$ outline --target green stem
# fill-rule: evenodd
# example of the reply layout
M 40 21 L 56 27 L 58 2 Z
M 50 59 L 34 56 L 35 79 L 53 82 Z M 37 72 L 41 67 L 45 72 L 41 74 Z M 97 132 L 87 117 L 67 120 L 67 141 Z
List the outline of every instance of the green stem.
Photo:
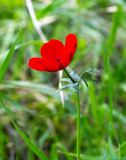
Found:
M 79 88 L 79 83 L 78 81 L 77 92 L 77 160 L 80 160 L 80 101 Z M 76 82 L 66 69 L 64 69 L 64 70 L 67 75 L 71 80 L 73 83 L 77 83 Z
M 76 82 L 72 77 L 67 70 L 68 69 L 64 69 L 64 70 L 67 75 L 71 80 L 73 83 L 77 83 Z
M 78 86 L 77 97 L 77 160 L 80 160 L 80 101 L 79 88 L 79 84 L 78 82 Z

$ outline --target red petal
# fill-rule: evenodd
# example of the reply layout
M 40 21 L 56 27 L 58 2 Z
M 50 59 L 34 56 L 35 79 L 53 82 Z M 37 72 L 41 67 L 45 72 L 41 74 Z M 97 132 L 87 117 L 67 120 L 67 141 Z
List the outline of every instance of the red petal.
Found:
M 45 71 L 45 66 L 44 68 L 45 65 L 43 60 L 44 59 L 35 57 L 30 59 L 29 58 L 28 65 L 29 67 L 35 70 L 44 71 Z
M 64 47 L 61 41 L 57 40 L 52 40 L 54 39 L 51 40 L 47 43 L 46 43 L 41 47 L 40 52 L 42 56 L 43 57 L 51 59 L 53 59 L 57 58 L 58 55 L 59 57 L 62 51 L 63 51 Z
M 45 62 L 45 68 L 47 72 L 55 72 L 59 70 L 60 70 L 60 66 L 58 64 L 55 60 L 56 59 L 46 59 Z
M 75 34 L 71 34 L 67 35 L 66 39 L 65 48 L 67 52 L 69 55 L 70 61 L 71 61 L 73 57 L 77 47 L 77 39 Z
M 76 35 L 72 34 L 69 34 L 68 36 L 67 34 L 65 46 L 63 45 L 61 41 L 52 39 L 47 43 L 46 43 L 41 47 L 40 52 L 42 56 L 42 58 L 39 58 L 35 57 L 30 59 L 28 63 L 29 67 L 36 70 L 42 71 L 53 72 L 64 69 L 71 61 L 73 57 L 76 50 L 77 44 L 77 42 Z
M 63 65 L 63 68 L 61 69 L 63 69 L 69 65 L 72 60 L 73 57 L 77 47 L 77 40 L 76 35 L 72 34 L 69 34 L 68 36 L 67 34 L 66 41 L 64 49 L 64 53 L 61 54 L 61 61 Z
M 42 58 L 44 59 L 35 57 L 33 58 L 31 58 L 28 63 L 28 66 L 33 69 L 35 70 L 49 72 L 55 72 L 59 70 L 60 70 L 59 66 L 54 60 L 50 59 L 46 59 Z

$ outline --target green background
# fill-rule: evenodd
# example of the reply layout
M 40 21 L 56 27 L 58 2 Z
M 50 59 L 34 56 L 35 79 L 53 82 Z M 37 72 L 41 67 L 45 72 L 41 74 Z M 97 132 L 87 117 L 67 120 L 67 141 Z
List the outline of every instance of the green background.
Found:
M 96 83 L 88 81 L 89 87 L 87 88 L 85 84 L 81 86 L 80 98 L 81 100 L 81 132 L 80 136 L 81 142 L 81 160 L 126 160 L 126 2 L 122 0 L 42 0 L 31 1 L 32 2 L 39 25 L 48 41 L 50 38 L 62 40 L 64 44 L 66 35 L 70 33 L 76 33 L 78 41 L 78 47 L 73 60 L 69 67 L 73 70 L 80 74 L 90 68 L 94 68 L 98 70 L 95 74 Z M 64 106 L 62 104 L 59 95 L 58 89 L 59 77 L 58 73 L 51 73 L 39 72 L 29 69 L 27 65 L 28 59 L 34 56 L 39 56 L 39 51 L 41 46 L 44 42 L 40 38 L 34 26 L 26 5 L 26 1 L 19 0 L 15 1 L 5 0 L 0 0 L 0 98 L 0 160 L 16 159 L 17 160 L 34 160 L 41 159 L 46 160 L 45 154 L 51 160 L 76 160 L 76 94 L 70 88 L 63 90 L 65 99 Z M 21 28 L 22 30 L 17 39 L 16 38 Z M 67 77 L 64 73 L 63 77 Z M 42 153 L 39 152 L 41 149 Z

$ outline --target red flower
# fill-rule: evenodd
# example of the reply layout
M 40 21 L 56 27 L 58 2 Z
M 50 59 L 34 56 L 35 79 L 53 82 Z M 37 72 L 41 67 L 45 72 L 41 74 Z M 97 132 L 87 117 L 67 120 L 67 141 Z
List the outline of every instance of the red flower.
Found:
M 41 58 L 35 57 L 31 58 L 28 63 L 29 67 L 35 70 L 49 72 L 55 72 L 59 70 L 61 70 L 68 66 L 72 60 L 73 57 L 77 47 L 77 40 L 76 35 L 72 34 L 68 34 L 70 35 L 67 35 L 65 45 L 59 40 L 57 40 L 53 39 L 46 43 L 41 47 L 40 52 L 42 57 Z

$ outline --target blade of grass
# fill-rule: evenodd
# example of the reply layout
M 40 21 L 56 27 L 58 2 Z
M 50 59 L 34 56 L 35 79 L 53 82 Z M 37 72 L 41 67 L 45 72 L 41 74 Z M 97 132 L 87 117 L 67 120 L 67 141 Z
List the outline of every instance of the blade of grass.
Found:
M 101 157 L 95 156 L 86 155 L 80 154 L 81 160 L 101 160 Z M 61 154 L 62 154 L 66 155 L 70 157 L 75 157 L 76 159 L 77 155 L 76 153 L 67 152 L 59 150 L 57 151 Z
M 0 68 L 0 81 L 1 81 L 9 65 L 11 59 L 14 53 L 14 51 L 16 43 L 21 35 L 22 31 L 23 30 L 20 30 L 17 36 L 15 41 L 13 43 L 7 55 Z
M 2 107 L 3 109 L 4 107 L 4 109 L 8 115 L 11 119 L 11 121 L 15 129 L 19 135 L 24 141 L 25 143 L 32 152 L 41 160 L 48 160 L 48 159 L 44 153 L 34 144 L 34 142 L 29 139 L 28 136 L 25 135 L 25 134 L 18 126 L 12 118 L 12 114 L 11 110 L 7 107 L 5 105 L 3 102 L 3 101 L 0 97 L 0 103 Z
M 108 132 L 110 137 L 112 138 L 113 133 L 114 135 L 113 119 L 112 113 L 114 104 L 114 90 L 113 92 L 114 87 L 113 80 L 112 71 L 112 67 L 110 61 L 112 55 L 114 50 L 114 47 L 116 40 L 117 33 L 119 28 L 120 28 L 121 20 L 123 12 L 122 7 L 121 5 L 117 5 L 118 9 L 114 15 L 113 16 L 113 21 L 110 31 L 110 33 L 107 40 L 106 45 L 106 51 L 104 55 L 104 68 L 105 72 L 108 76 L 108 87 L 107 92 L 109 100 L 109 106 L 110 110 L 109 119 L 109 123 Z
M 23 48 L 30 45 L 39 46 L 41 46 L 43 44 L 42 41 L 40 41 L 34 40 L 36 41 L 32 40 L 34 41 L 28 41 L 21 44 L 15 45 L 14 50 L 15 51 L 21 48 Z M 0 61 L 4 61 L 4 58 L 5 60 L 9 52 L 9 49 L 7 50 L 3 53 L 0 55 Z
M 5 82 L 0 84 L 0 90 L 3 89 L 1 90 L 10 89 L 14 89 L 18 88 L 29 89 L 45 94 L 56 98 L 59 99 L 59 96 L 57 90 L 55 88 L 47 86 L 48 85 L 37 84 L 32 82 L 26 81 L 5 81 Z
M 36 156 L 42 160 L 47 160 L 47 158 L 43 152 L 37 147 L 36 146 L 24 133 L 13 120 L 12 123 L 15 128 L 17 132 L 20 136 L 25 142 L 29 148 L 30 149 L 36 154 Z
M 51 148 L 51 150 L 50 159 L 54 160 L 58 160 L 58 155 L 56 145 L 57 144 L 53 144 Z

